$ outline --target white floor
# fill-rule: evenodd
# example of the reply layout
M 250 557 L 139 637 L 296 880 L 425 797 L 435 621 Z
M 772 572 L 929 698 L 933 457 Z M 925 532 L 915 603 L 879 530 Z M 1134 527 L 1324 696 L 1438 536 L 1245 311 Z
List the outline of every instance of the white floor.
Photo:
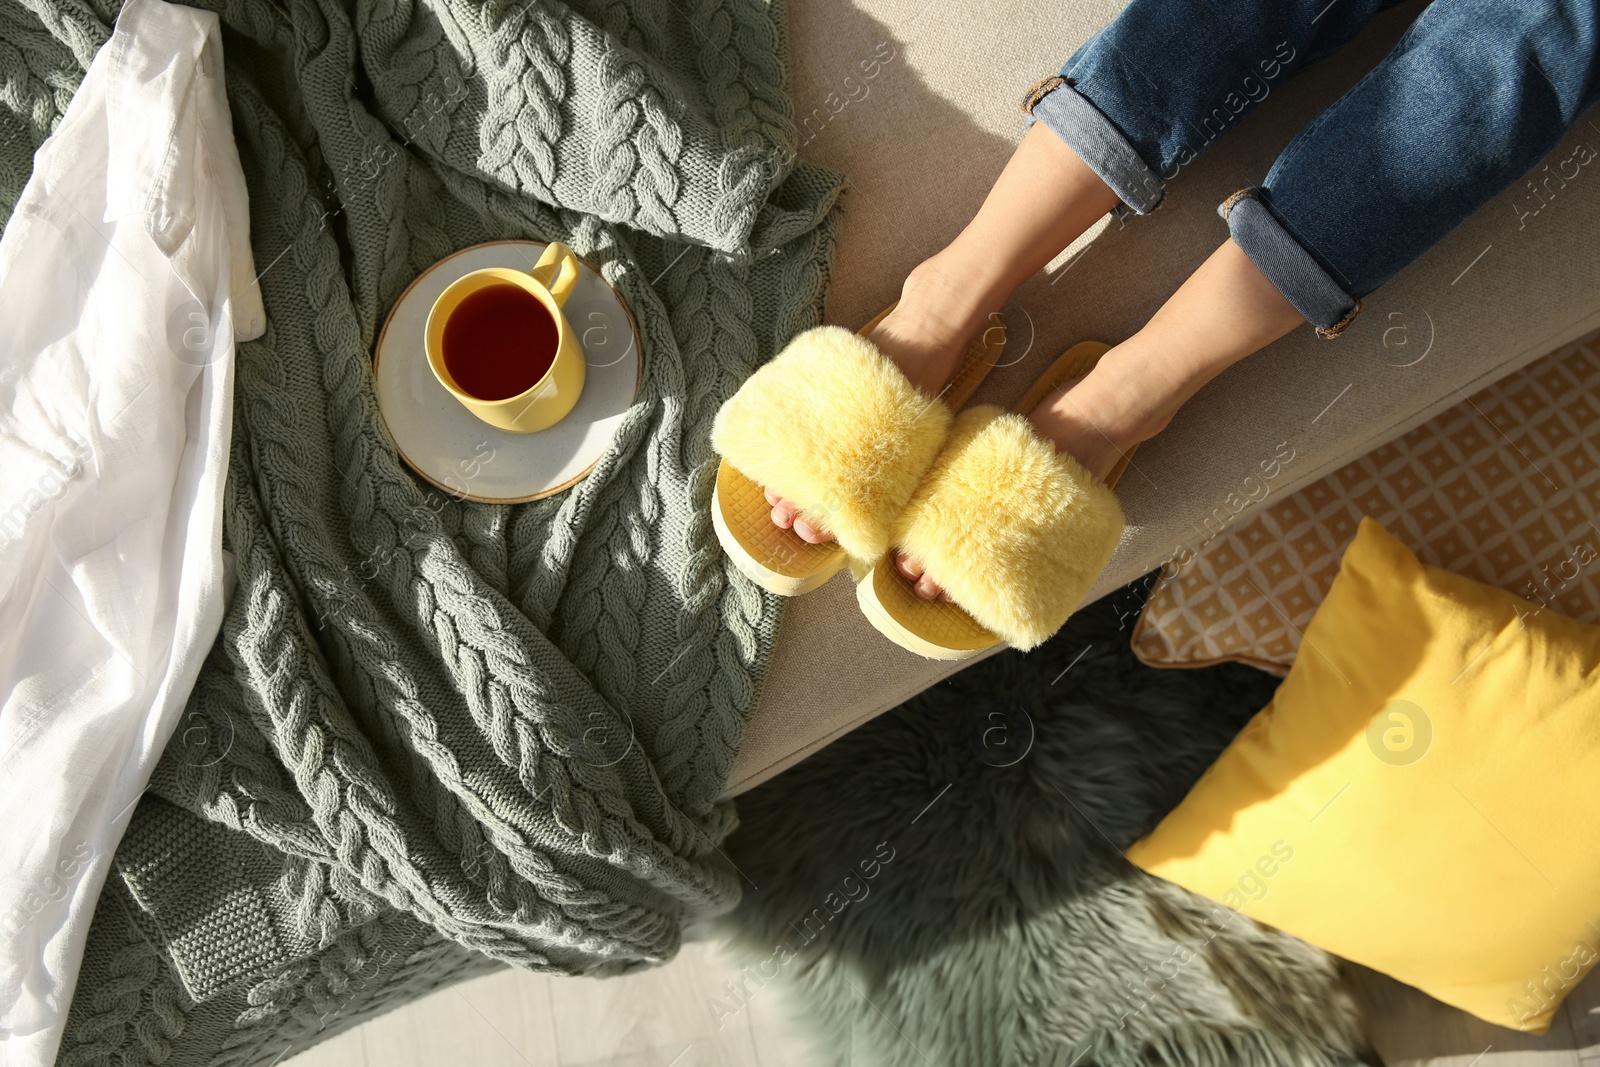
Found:
M 443 1064 L 477 1067 L 815 1067 L 816 1061 L 779 1009 L 776 989 L 754 990 L 743 1010 L 727 1014 L 737 1003 L 723 984 L 738 977 L 738 967 L 713 944 L 695 941 L 664 967 L 610 980 L 554 978 L 507 970 L 447 988 L 371 1021 L 286 1062 L 298 1067 L 432 1067 Z M 1599 970 L 1570 992 L 1546 1037 L 1516 1034 L 1439 1005 L 1376 975 L 1369 978 L 1388 1007 L 1370 1016 L 1370 1038 L 1393 1067 L 1600 1067 L 1600 974 Z
M 791 1034 L 776 1005 L 777 990 L 756 988 L 743 1011 L 727 1014 L 737 1003 L 722 986 L 738 976 L 738 967 L 710 943 L 686 943 L 680 955 L 664 967 L 609 980 L 555 978 L 510 970 L 458 984 L 379 1017 L 287 1061 L 295 1067 L 430 1067 L 441 1064 L 469 1064 L 473 1067 L 810 1067 L 813 1063 L 803 1041 Z

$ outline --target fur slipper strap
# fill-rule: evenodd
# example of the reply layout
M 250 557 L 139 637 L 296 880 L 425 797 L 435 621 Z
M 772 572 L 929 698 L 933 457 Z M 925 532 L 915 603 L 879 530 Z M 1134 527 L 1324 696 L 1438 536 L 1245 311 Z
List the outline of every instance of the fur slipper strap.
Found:
M 859 560 L 875 561 L 888 549 L 891 526 L 937 454 L 952 419 L 947 405 L 922 393 L 867 339 L 840 327 L 824 326 L 799 333 L 773 360 L 756 371 L 717 413 L 712 430 L 712 446 L 742 474 L 798 506 L 803 518 L 831 532 L 844 550 Z
M 1059 629 L 1106 566 L 1120 538 L 1124 520 L 1116 495 L 1075 460 L 1036 435 L 1025 417 L 980 405 L 957 416 L 948 441 L 898 522 L 893 542 L 919 563 L 973 619 L 1020 650 L 1036 647 Z

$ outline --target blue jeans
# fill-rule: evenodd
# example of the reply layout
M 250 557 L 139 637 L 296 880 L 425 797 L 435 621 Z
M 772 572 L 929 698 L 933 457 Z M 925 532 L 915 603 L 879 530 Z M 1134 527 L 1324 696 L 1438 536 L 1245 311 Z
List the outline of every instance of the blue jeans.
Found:
M 1302 130 L 1283 151 L 1260 184 L 1240 190 L 1218 207 L 1235 242 L 1323 337 L 1335 336 L 1348 325 L 1370 294 L 1542 159 L 1600 96 L 1599 4 L 1594 0 L 1433 0 L 1376 68 Z M 1133 0 L 1117 18 L 1074 53 L 1059 74 L 1032 89 L 1023 107 L 1073 149 L 1121 199 L 1118 211 L 1145 214 L 1160 205 L 1166 181 L 1240 120 L 1282 80 L 1338 49 L 1393 0 Z M 1584 144 L 1587 158 L 1562 161 L 1552 169 L 1582 167 L 1596 154 Z

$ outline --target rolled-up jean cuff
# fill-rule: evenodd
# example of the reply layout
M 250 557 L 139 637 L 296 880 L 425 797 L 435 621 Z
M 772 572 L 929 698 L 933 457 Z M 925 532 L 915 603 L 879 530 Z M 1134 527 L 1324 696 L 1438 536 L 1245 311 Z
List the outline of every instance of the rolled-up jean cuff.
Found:
M 1041 121 L 1093 170 L 1130 210 L 1138 214 L 1147 214 L 1159 206 L 1165 191 L 1158 175 L 1147 165 L 1124 135 L 1084 96 L 1059 75 L 1042 81 L 1030 91 L 1023 108 L 1030 118 Z
M 1294 238 L 1260 198 L 1255 188 L 1245 188 L 1231 195 L 1218 208 L 1218 212 L 1227 222 L 1232 240 L 1322 337 L 1331 338 L 1343 331 L 1361 310 L 1361 302 L 1347 293 L 1300 243 Z

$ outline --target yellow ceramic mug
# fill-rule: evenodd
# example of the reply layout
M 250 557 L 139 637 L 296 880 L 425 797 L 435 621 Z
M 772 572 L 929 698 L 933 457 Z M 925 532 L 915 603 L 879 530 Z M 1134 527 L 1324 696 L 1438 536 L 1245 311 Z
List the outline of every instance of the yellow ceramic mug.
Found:
M 434 302 L 425 328 L 425 349 L 432 371 L 441 384 L 476 417 L 491 425 L 510 432 L 529 433 L 548 428 L 564 418 L 576 403 L 584 386 L 586 364 L 579 341 L 561 309 L 576 285 L 581 267 L 576 255 L 563 243 L 551 242 L 531 271 L 497 267 L 475 270 L 452 282 Z M 534 297 L 549 314 L 556 328 L 555 352 L 548 368 L 531 386 L 513 396 L 488 400 L 461 387 L 445 361 L 445 329 L 466 299 L 482 290 L 503 285 L 515 286 Z

